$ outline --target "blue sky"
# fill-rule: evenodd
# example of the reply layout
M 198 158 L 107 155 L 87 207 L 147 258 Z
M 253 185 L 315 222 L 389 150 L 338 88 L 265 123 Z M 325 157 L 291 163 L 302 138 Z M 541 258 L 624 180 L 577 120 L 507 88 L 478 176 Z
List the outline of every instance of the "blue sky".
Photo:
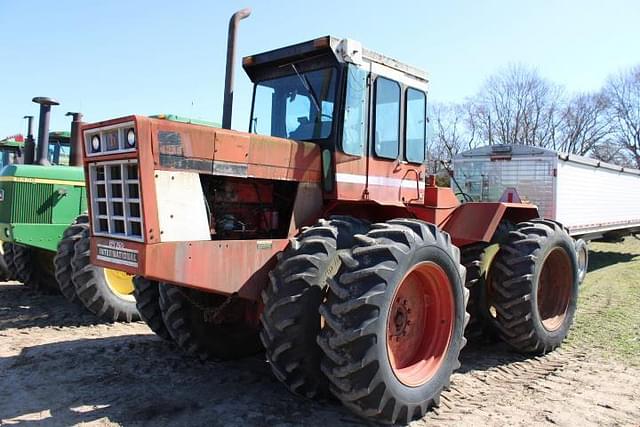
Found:
M 23 114 L 37 114 L 37 106 L 30 101 L 33 96 L 52 96 L 63 104 L 52 113 L 53 129 L 68 129 L 67 111 L 82 111 L 89 122 L 131 114 L 171 113 L 205 119 L 221 121 L 227 25 L 231 13 L 243 7 L 252 6 L 253 15 L 241 23 L 238 50 L 239 57 L 329 34 L 358 40 L 369 48 L 427 70 L 431 77 L 431 101 L 460 101 L 476 92 L 487 76 L 511 62 L 535 65 L 543 76 L 565 86 L 569 92 L 597 90 L 609 74 L 640 62 L 640 0 L 621 0 L 451 1 L 334 1 L 312 2 L 290 1 L 160 1 L 0 0 L 0 137 L 24 130 Z M 241 69 L 237 72 L 233 128 L 247 130 L 251 85 Z

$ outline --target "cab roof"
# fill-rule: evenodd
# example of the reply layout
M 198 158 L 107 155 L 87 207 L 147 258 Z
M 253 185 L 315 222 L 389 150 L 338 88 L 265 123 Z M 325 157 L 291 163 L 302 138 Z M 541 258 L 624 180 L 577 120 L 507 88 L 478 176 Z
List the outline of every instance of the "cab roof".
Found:
M 256 81 L 262 70 L 317 57 L 326 54 L 332 55 L 337 62 L 347 62 L 359 64 L 366 62 L 375 62 L 404 73 L 416 79 L 428 82 L 428 76 L 425 71 L 384 55 L 362 47 L 359 42 L 349 39 L 342 39 L 331 36 L 324 36 L 315 39 L 272 50 L 243 58 L 243 67 L 252 81 Z

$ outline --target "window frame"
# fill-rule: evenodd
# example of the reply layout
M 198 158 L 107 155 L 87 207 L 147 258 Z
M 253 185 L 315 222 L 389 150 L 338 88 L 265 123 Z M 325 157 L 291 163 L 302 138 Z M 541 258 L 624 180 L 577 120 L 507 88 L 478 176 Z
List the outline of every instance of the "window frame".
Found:
M 404 151 L 403 156 L 404 160 L 412 164 L 422 164 L 426 161 L 427 146 L 427 92 L 411 86 L 405 86 L 404 95 L 405 100 L 404 105 L 404 112 L 403 149 Z M 424 96 L 424 112 L 423 135 L 423 159 L 419 161 L 410 160 L 407 155 L 408 151 L 408 140 L 407 135 L 408 127 L 409 93 L 410 90 L 420 93 Z
M 390 160 L 396 160 L 401 156 L 402 121 L 403 117 L 402 104 L 402 85 L 397 81 L 387 77 L 379 75 L 376 75 L 373 86 L 372 119 L 372 133 L 369 139 L 372 147 L 371 152 L 378 158 Z M 398 89 L 398 109 L 397 138 L 397 149 L 395 157 L 392 157 L 379 154 L 376 145 L 377 113 L 378 83 L 380 79 L 395 84 Z

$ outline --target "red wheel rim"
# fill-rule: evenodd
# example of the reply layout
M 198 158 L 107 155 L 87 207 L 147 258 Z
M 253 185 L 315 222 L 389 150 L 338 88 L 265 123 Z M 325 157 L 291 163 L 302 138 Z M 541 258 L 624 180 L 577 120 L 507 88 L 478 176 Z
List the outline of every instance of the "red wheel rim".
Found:
M 540 318 L 545 329 L 551 332 L 555 331 L 561 328 L 565 320 L 568 308 L 573 292 L 573 270 L 569 255 L 564 249 L 558 247 L 554 249 L 548 254 L 543 263 L 540 273 L 537 294 L 537 305 Z
M 451 283 L 445 271 L 438 265 L 432 262 L 423 262 L 414 266 L 404 277 L 396 290 L 387 321 L 387 349 L 391 367 L 398 380 L 407 386 L 416 387 L 426 383 L 438 372 L 447 352 L 453 331 L 455 312 Z

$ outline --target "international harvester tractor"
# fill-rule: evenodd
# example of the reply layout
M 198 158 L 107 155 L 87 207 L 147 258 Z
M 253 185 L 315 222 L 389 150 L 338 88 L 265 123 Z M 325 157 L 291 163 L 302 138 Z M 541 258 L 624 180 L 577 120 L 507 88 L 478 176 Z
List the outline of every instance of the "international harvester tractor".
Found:
M 274 375 L 294 394 L 309 397 L 330 393 L 358 415 L 382 423 L 404 423 L 421 416 L 435 404 L 459 364 L 459 352 L 466 343 L 465 330 L 491 329 L 518 352 L 541 355 L 559 346 L 567 334 L 575 312 L 578 287 L 574 242 L 559 223 L 538 218 L 536 206 L 510 203 L 459 203 L 451 189 L 437 187 L 425 170 L 427 75 L 420 70 L 362 47 L 354 40 L 325 37 L 243 58 L 243 67 L 254 85 L 249 133 L 230 130 L 233 48 L 236 22 L 248 13 L 242 10 L 231 20 L 223 128 L 219 129 L 134 115 L 83 126 L 85 174 L 90 202 L 91 259 L 95 264 L 137 275 L 135 295 L 141 316 L 158 335 L 172 340 L 189 354 L 217 359 L 235 359 L 264 350 Z

